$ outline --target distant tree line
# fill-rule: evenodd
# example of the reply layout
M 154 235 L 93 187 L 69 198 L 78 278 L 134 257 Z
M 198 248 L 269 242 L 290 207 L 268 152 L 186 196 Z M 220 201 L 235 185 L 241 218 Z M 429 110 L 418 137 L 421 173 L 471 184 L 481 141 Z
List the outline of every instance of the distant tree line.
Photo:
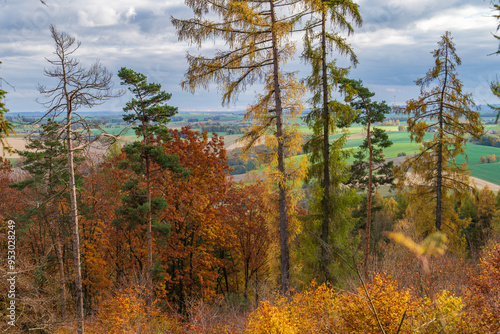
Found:
M 202 132 L 206 131 L 210 133 L 215 132 L 217 133 L 224 132 L 228 135 L 238 134 L 242 134 L 247 132 L 250 126 L 245 124 L 241 125 L 235 124 L 224 124 L 217 122 L 200 122 L 192 125 L 193 128 L 200 128 Z
M 233 169 L 229 174 L 234 175 L 244 174 L 253 170 L 255 170 L 261 167 L 257 154 L 253 151 L 246 159 L 242 158 L 242 148 L 237 148 L 227 153 L 227 162 L 229 166 Z
M 473 144 L 487 146 L 496 147 L 500 147 L 500 131 L 498 130 L 491 130 L 491 132 L 489 133 L 484 134 L 481 138 L 477 139 L 472 138 L 468 141 Z

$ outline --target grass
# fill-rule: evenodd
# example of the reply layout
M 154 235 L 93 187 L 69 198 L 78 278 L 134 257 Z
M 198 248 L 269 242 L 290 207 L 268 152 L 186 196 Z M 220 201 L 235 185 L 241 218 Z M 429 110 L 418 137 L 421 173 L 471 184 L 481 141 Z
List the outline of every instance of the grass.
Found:
M 470 144 L 466 144 L 465 152 L 468 157 L 468 161 L 469 167 L 476 164 L 480 164 L 480 160 L 481 156 L 485 156 L 495 154 L 496 156 L 500 156 L 500 148 L 493 147 L 480 145 Z M 457 162 L 461 164 L 462 163 L 466 162 L 464 155 L 457 157 Z
M 479 178 L 492 183 L 500 185 L 500 163 L 488 163 L 484 164 L 478 164 L 469 166 L 472 176 Z

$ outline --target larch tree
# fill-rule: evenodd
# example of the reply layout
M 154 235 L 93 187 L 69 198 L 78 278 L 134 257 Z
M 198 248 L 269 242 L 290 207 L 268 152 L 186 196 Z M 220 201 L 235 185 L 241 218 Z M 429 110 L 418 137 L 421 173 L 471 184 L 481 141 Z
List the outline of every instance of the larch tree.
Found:
M 3 155 L 5 150 L 9 151 L 10 149 L 9 145 L 6 141 L 5 138 L 10 135 L 11 132 L 14 133 L 14 131 L 12 123 L 11 123 L 5 119 L 5 115 L 8 111 L 8 110 L 5 105 L 4 101 L 6 92 L 4 90 L 0 89 L 0 147 L 1 145 L 3 152 L 2 151 Z
M 416 187 L 417 195 L 422 196 L 428 196 L 434 194 L 435 206 L 435 229 L 441 230 L 443 222 L 442 210 L 443 198 L 449 190 L 458 195 L 469 188 L 467 164 L 458 164 L 456 160 L 457 155 L 464 154 L 464 146 L 467 140 L 467 136 L 478 138 L 482 136 L 484 129 L 471 94 L 463 92 L 463 84 L 459 79 L 456 70 L 456 66 L 462 63 L 458 56 L 450 32 L 446 32 L 438 43 L 438 48 L 432 52 L 436 65 L 428 71 L 425 77 L 419 79 L 415 82 L 421 89 L 420 98 L 406 101 L 406 107 L 398 109 L 403 113 L 408 115 L 408 129 L 412 141 L 422 144 L 420 152 L 406 160 L 399 170 L 399 184 L 403 185 L 405 173 L 411 168 L 414 176 L 407 180 Z M 424 142 L 425 132 L 434 132 L 433 138 Z M 433 82 L 437 82 L 434 87 L 427 89 Z
M 323 191 L 322 205 L 321 244 L 321 270 L 325 276 L 326 280 L 329 280 L 328 274 L 329 255 L 327 250 L 329 239 L 332 210 L 332 204 L 330 198 L 330 192 L 340 184 L 331 185 L 331 164 L 330 157 L 331 153 L 330 134 L 334 133 L 338 122 L 346 116 L 352 115 L 350 108 L 336 101 L 331 101 L 331 91 L 336 88 L 339 82 L 347 73 L 347 69 L 338 68 L 334 61 L 328 61 L 328 56 L 336 51 L 341 55 L 348 56 L 353 66 L 358 63 L 357 57 L 345 38 L 338 32 L 330 32 L 326 26 L 330 25 L 350 35 L 354 31 L 352 22 L 359 27 L 362 21 L 357 4 L 349 0 L 316 1 L 316 0 L 306 2 L 312 15 L 306 26 L 304 38 L 305 45 L 302 57 L 305 61 L 311 64 L 312 73 L 306 80 L 307 87 L 313 94 L 311 101 L 313 107 L 306 118 L 306 122 L 314 129 L 315 133 L 313 137 L 306 147 L 306 151 L 311 152 L 310 159 L 313 164 L 309 173 L 311 177 L 316 177 L 320 180 Z
M 247 109 L 246 118 L 254 123 L 251 129 L 244 137 L 249 148 L 262 137 L 272 137 L 276 148 L 276 156 L 272 159 L 277 165 L 278 169 L 273 178 L 279 194 L 280 255 L 281 261 L 281 284 L 283 292 L 288 292 L 290 284 L 289 246 L 288 237 L 289 211 L 287 207 L 287 182 L 289 178 L 285 164 L 285 158 L 287 147 L 293 146 L 293 131 L 286 134 L 286 116 L 293 118 L 300 114 L 303 108 L 299 98 L 303 91 L 302 86 L 298 83 L 293 74 L 283 72 L 282 65 L 292 57 L 296 47 L 290 38 L 295 25 L 304 12 L 293 13 L 293 9 L 300 3 L 296 0 L 274 0 L 256 1 L 218 0 L 214 1 L 198 0 L 188 0 L 187 5 L 193 9 L 195 17 L 188 20 L 171 19 L 177 30 L 179 40 L 186 40 L 200 47 L 203 42 L 209 39 L 222 39 L 226 44 L 228 50 L 217 50 L 213 57 L 187 55 L 189 68 L 182 83 L 183 88 L 193 92 L 199 87 L 208 88 L 211 83 L 216 83 L 223 94 L 222 104 L 226 105 L 235 100 L 240 92 L 256 81 L 260 81 L 264 87 L 263 93 L 258 95 L 255 103 Z
M 128 102 L 124 108 L 124 121 L 132 125 L 136 135 L 142 140 L 136 141 L 124 148 L 127 158 L 120 167 L 130 167 L 139 178 L 128 180 L 124 185 L 123 190 L 129 193 L 124 199 L 124 205 L 118 210 L 118 214 L 131 220 L 129 223 L 135 224 L 146 221 L 147 254 L 146 269 L 146 302 L 148 307 L 152 307 L 153 295 L 153 238 L 152 234 L 153 214 L 165 207 L 166 203 L 162 197 L 152 197 L 152 176 L 162 169 L 168 169 L 180 173 L 184 170 L 179 166 L 178 156 L 165 154 L 163 148 L 154 143 L 155 138 L 164 141 L 170 140 L 167 124 L 177 112 L 177 108 L 166 104 L 172 95 L 161 90 L 161 85 L 156 83 L 148 83 L 145 75 L 126 68 L 121 68 L 118 74 L 122 85 L 126 85 L 134 96 L 132 100 Z M 141 178 L 145 178 L 145 196 L 137 189 Z
M 490 88 L 492 93 L 498 98 L 500 98 L 500 81 L 497 80 L 490 82 Z M 500 3 L 495 3 L 494 4 L 492 0 L 493 8 L 498 13 L 492 16 L 499 20 L 500 20 Z M 493 110 L 497 111 L 496 121 L 495 121 L 497 124 L 500 117 L 500 107 L 495 106 L 493 105 L 489 105 Z M 500 35 L 494 33 L 494 37 L 498 40 L 500 40 Z M 500 54 L 500 45 L 498 49 L 495 53 L 496 55 Z M 497 26 L 497 32 L 500 28 L 500 22 Z
M 366 131 L 363 135 L 363 141 L 358 150 L 354 156 L 355 160 L 351 166 L 351 173 L 350 178 L 347 183 L 361 190 L 367 189 L 366 216 L 365 242 L 364 257 L 364 276 L 368 277 L 368 262 L 370 250 L 370 237 L 372 221 L 372 200 L 374 191 L 378 186 L 393 183 L 393 161 L 385 162 L 383 149 L 390 147 L 392 144 L 384 129 L 374 127 L 374 123 L 381 122 L 385 119 L 385 115 L 392 110 L 384 101 L 380 102 L 372 101 L 370 98 L 376 95 L 363 86 L 361 80 L 345 80 L 343 84 L 350 86 L 355 92 L 350 102 L 351 106 L 356 109 L 358 113 L 354 121 L 364 126 Z
M 90 130 L 91 124 L 76 112 L 81 108 L 90 108 L 103 103 L 107 100 L 116 96 L 112 89 L 111 73 L 97 61 L 88 68 L 81 66 L 79 60 L 73 57 L 74 53 L 79 49 L 80 43 L 67 33 L 58 31 L 52 24 L 50 28 L 52 37 L 55 43 L 55 60 L 46 59 L 53 67 L 45 70 L 45 75 L 56 80 L 58 84 L 53 88 L 47 88 L 39 85 L 39 92 L 46 97 L 47 101 L 42 103 L 48 110 L 44 117 L 48 116 L 55 117 L 63 115 L 65 119 L 61 127 L 57 132 L 58 137 L 66 143 L 69 177 L 69 188 L 71 208 L 75 290 L 78 333 L 84 333 L 84 315 L 80 247 L 77 196 L 75 178 L 75 167 L 74 158 L 75 152 L 83 149 L 89 145 L 91 134 Z M 100 140 L 105 134 L 94 136 L 91 141 Z M 81 127 L 86 130 L 83 134 L 76 127 Z

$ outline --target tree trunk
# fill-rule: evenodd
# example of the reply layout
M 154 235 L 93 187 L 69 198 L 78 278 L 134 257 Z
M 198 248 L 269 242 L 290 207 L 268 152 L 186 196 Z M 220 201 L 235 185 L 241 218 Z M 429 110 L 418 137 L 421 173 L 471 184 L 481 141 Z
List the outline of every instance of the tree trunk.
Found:
M 278 163 L 279 179 L 278 183 L 279 191 L 280 236 L 281 262 L 281 279 L 282 291 L 284 294 L 288 293 L 290 287 L 289 276 L 289 258 L 288 235 L 288 226 L 286 198 L 286 175 L 284 155 L 284 143 L 283 126 L 282 122 L 283 116 L 281 101 L 281 94 L 280 83 L 278 46 L 275 26 L 277 22 L 274 1 L 270 1 L 271 20 L 272 24 L 271 28 L 272 38 L 273 64 L 274 87 L 276 114 L 276 135 L 278 143 Z
M 71 115 L 68 111 L 67 137 L 68 155 L 69 184 L 71 207 L 72 226 L 73 248 L 74 261 L 75 281 L 76 306 L 77 316 L 77 328 L 78 334 L 84 334 L 84 318 L 83 295 L 82 284 L 81 263 L 79 234 L 78 215 L 77 206 L 76 189 L 73 158 L 72 141 L 71 134 L 72 136 L 71 123 Z
M 151 188 L 150 169 L 150 161 L 149 156 L 146 156 L 146 179 L 147 187 L 146 185 L 148 207 L 149 207 L 147 215 L 147 270 L 147 278 L 146 285 L 147 295 L 146 302 L 149 311 L 152 307 L 153 295 L 152 272 L 153 261 L 152 250 L 152 212 L 151 203 L 152 205 L 151 197 L 151 193 L 150 186 Z
M 322 223 L 321 232 L 321 238 L 322 242 L 321 249 L 321 270 L 324 275 L 325 281 L 330 281 L 329 268 L 329 260 L 327 251 L 327 247 L 329 240 L 330 210 L 330 184 L 329 151 L 330 147 L 329 142 L 329 108 L 328 104 L 329 96 L 327 77 L 326 50 L 326 26 L 325 28 L 326 16 L 325 9 L 322 10 L 322 38 L 321 42 L 322 54 L 322 73 L 323 107 L 323 115 L 322 113 L 323 123 L 323 173 L 324 183 L 323 210 L 324 218 Z
M 63 254 L 61 244 L 61 240 L 59 226 L 58 221 L 55 227 L 56 257 L 57 255 L 59 273 L 60 277 L 61 303 L 61 309 L 62 321 L 66 321 L 67 316 L 66 311 L 66 293 L 65 280 L 64 265 Z
M 368 108 L 366 108 L 367 112 L 367 141 L 369 153 L 369 169 L 368 178 L 367 209 L 367 213 L 365 241 L 364 267 L 364 275 L 365 279 L 368 278 L 368 265 L 370 249 L 371 220 L 372 196 L 372 188 L 373 182 L 372 178 L 373 170 L 373 149 L 371 143 L 371 133 L 370 135 L 371 127 L 371 117 L 370 112 Z
M 439 231 L 441 230 L 442 211 L 442 179 L 443 157 L 443 142 L 444 138 L 443 121 L 443 112 L 444 106 L 443 104 L 445 92 L 447 86 L 448 72 L 448 47 L 446 47 L 445 52 L 445 65 L 444 63 L 445 72 L 443 86 L 441 93 L 441 96 L 438 114 L 439 130 L 438 152 L 437 163 L 436 188 L 436 230 Z
M 437 191 L 436 198 L 436 226 L 437 232 L 441 230 L 442 208 L 442 159 L 443 161 L 442 154 L 442 143 L 439 143 L 438 146 L 437 172 L 436 183 L 436 193 Z

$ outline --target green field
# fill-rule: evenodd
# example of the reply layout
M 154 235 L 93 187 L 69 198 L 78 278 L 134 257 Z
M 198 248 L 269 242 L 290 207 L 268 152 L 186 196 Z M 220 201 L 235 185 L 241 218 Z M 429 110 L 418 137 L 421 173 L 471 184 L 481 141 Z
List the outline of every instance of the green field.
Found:
M 491 147 L 471 144 L 467 144 L 465 150 L 472 176 L 480 178 L 493 183 L 500 184 L 500 163 L 480 164 L 480 157 L 494 154 L 500 157 L 500 148 Z M 413 154 L 419 151 L 420 144 L 415 143 L 410 141 L 409 132 L 399 132 L 397 126 L 377 126 L 386 130 L 393 145 L 385 150 L 385 158 L 394 158 L 403 153 L 407 155 Z M 196 119 L 199 121 L 209 118 L 214 118 L 214 122 L 227 124 L 232 123 L 238 123 L 243 121 L 243 115 L 230 113 L 226 114 L 218 113 L 181 113 L 177 115 L 182 117 L 185 120 L 181 122 L 170 122 L 169 127 L 178 128 L 182 126 L 189 125 L 188 119 Z M 362 144 L 363 140 L 362 135 L 366 130 L 363 126 L 357 125 L 353 125 L 348 130 L 350 137 L 346 143 L 345 148 L 354 151 Z M 137 139 L 132 129 L 128 128 L 124 131 L 124 126 L 110 126 L 109 122 L 104 127 L 105 131 L 114 135 L 121 135 L 122 142 L 130 142 Z M 237 141 L 242 135 L 227 135 L 224 131 L 217 134 L 224 138 L 226 148 Z M 312 131 L 309 127 L 304 125 L 302 120 L 298 119 L 295 122 L 300 124 L 298 129 L 305 135 L 311 135 Z M 500 125 L 486 125 L 484 130 L 500 130 Z M 330 140 L 334 140 L 340 137 L 342 133 L 337 133 L 330 136 Z M 457 160 L 459 164 L 466 162 L 465 156 L 459 156 Z M 426 133 L 424 140 L 432 139 L 433 133 Z M 303 154 L 289 159 L 298 160 L 304 158 Z M 22 138 L 30 129 L 19 131 Z M 350 157 L 347 162 L 350 163 L 354 160 Z M 400 123 L 405 126 L 405 121 Z M 221 118 L 216 120 L 217 116 Z M 198 131 L 201 129 L 194 129 Z
M 500 148 L 493 147 L 480 145 L 471 144 L 467 144 L 466 147 L 465 152 L 468 157 L 468 165 L 471 166 L 476 164 L 480 164 L 480 160 L 481 156 L 485 156 L 493 154 L 497 156 L 500 155 Z M 465 158 L 466 157 L 462 156 L 457 157 L 457 162 L 461 164 L 462 163 L 466 162 Z
M 472 176 L 482 179 L 486 181 L 500 185 L 500 163 L 490 163 L 488 164 L 483 164 L 473 165 L 469 166 Z

